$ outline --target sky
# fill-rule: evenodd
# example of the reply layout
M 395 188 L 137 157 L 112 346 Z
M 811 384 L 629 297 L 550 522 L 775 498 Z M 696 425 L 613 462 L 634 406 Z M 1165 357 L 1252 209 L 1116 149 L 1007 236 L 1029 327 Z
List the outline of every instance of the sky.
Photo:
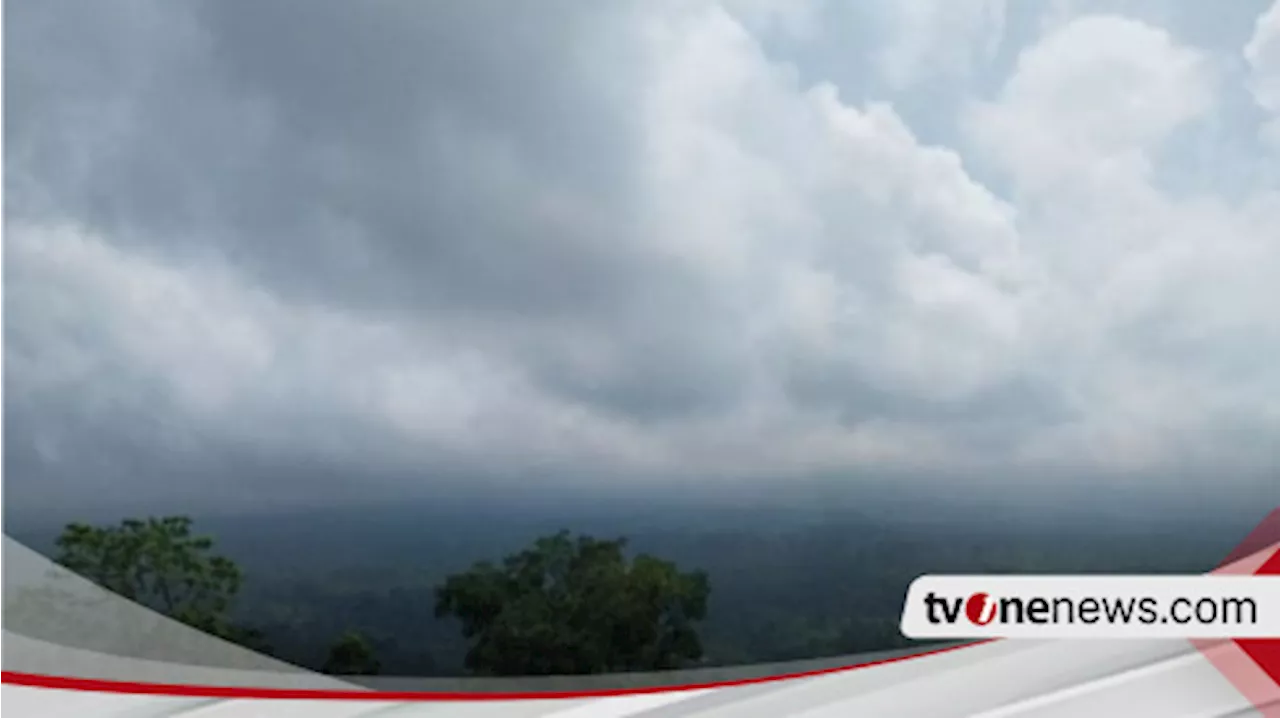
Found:
M 530 488 L 734 491 L 810 481 L 979 485 L 984 492 L 1089 483 L 1280 500 L 1280 2 L 927 0 L 868 2 L 761 0 L 462 1 L 44 0 L 5 5 L 4 470 L 9 512 L 63 511 L 143 504 L 240 510 Z

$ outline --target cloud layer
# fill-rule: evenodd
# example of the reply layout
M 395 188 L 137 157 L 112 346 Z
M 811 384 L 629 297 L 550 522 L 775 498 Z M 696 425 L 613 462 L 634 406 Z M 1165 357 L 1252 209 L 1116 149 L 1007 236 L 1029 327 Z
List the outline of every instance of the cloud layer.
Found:
M 98 490 L 228 506 L 417 494 L 480 482 L 557 482 L 572 486 L 666 482 L 777 482 L 820 474 L 851 482 L 891 471 L 941 479 L 978 471 L 1017 486 L 1090 475 L 1165 485 L 1191 474 L 1253 486 L 1280 465 L 1280 4 L 1254 3 L 1249 17 L 1199 45 L 1182 37 L 1195 18 L 1146 10 L 1104 15 L 1081 3 L 1058 3 L 1029 18 L 997 1 L 890 3 L 853 11 L 843 4 L 729 0 L 587 3 L 311 3 L 306 12 L 278 0 L 197 2 L 45 0 L 9 10 L 6 136 L 6 469 L 11 499 L 42 507 L 71 505 Z

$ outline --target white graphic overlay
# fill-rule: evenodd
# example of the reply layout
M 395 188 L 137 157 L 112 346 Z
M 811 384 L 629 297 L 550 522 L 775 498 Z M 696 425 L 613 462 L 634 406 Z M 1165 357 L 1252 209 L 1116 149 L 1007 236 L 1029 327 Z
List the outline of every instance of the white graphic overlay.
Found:
M 1265 638 L 1280 637 L 1280 576 L 924 576 L 915 580 L 908 589 L 901 625 L 904 636 L 918 639 L 1018 638 L 1087 639 L 1162 639 Z

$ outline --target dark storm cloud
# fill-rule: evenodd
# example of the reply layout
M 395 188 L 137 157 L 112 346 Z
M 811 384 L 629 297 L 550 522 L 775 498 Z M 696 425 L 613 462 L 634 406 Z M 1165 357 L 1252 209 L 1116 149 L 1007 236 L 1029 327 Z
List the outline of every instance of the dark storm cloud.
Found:
M 850 13 L 809 17 L 773 0 L 579 2 L 259 0 L 41 0 L 6 8 L 6 471 L 22 500 L 47 504 L 103 488 L 227 506 L 416 492 L 495 477 L 635 477 L 687 466 L 690 474 L 786 477 L 788 471 L 863 469 L 904 458 L 946 463 L 950 446 L 1004 460 L 1047 431 L 1048 461 L 1070 461 L 1087 444 L 1100 456 L 1166 440 L 1167 398 L 1181 391 L 1204 399 L 1236 437 L 1265 435 L 1271 413 L 1240 398 L 1275 376 L 1255 368 L 1247 391 L 1198 367 L 1240 366 L 1235 350 L 1158 360 L 1196 362 L 1167 386 L 1133 388 L 1127 373 L 1149 350 L 1108 336 L 1111 312 L 1044 258 L 1108 256 L 1085 240 L 1043 252 L 1042 238 L 1083 235 L 1075 222 L 1121 194 L 1087 185 L 1089 202 L 1052 213 L 1064 226 L 1046 229 L 969 178 L 958 152 L 921 145 L 888 103 L 855 108 L 834 88 L 807 90 L 814 68 L 789 68 L 759 48 L 751 28 L 786 38 L 768 51 L 803 55 L 804 27 Z M 869 87 L 912 85 L 934 71 L 919 50 L 951 41 L 946 57 L 978 59 L 993 26 L 982 2 L 893 19 L 893 76 L 864 82 L 878 50 L 822 36 L 822 65 L 841 64 L 841 83 Z M 988 113 L 1006 122 L 1012 155 L 991 148 L 983 159 L 1008 171 L 1054 165 L 1033 150 L 1061 146 L 1053 124 L 1015 95 Z M 1122 308 L 1147 301 L 1148 284 L 1116 282 L 1109 300 Z M 1074 76 L 1042 61 L 1043 87 Z M 971 24 L 954 38 L 942 28 L 950 14 Z M 1264 267 L 1271 254 L 1260 252 L 1228 266 Z M 1168 320 L 1177 331 L 1188 312 L 1178 304 Z
M 301 13 L 293 2 L 129 3 L 106 11 L 101 3 L 51 2 L 13 18 L 19 33 L 11 67 L 10 140 L 17 149 L 13 182 L 35 184 L 59 210 L 112 230 L 113 241 L 146 243 L 166 253 L 217 245 L 278 289 L 323 293 L 330 301 L 469 304 L 478 299 L 534 309 L 588 301 L 631 276 L 637 258 L 625 256 L 627 228 L 612 213 L 626 195 L 628 119 L 595 86 L 628 80 L 625 64 L 588 71 L 574 56 L 606 21 L 581 3 L 499 4 L 317 2 Z M 554 227 L 536 213 L 537 189 L 565 186 L 613 223 L 602 227 Z M 562 236 L 574 232 L 612 233 L 612 238 Z M 77 140 L 97 134 L 100 141 L 86 147 Z M 610 13 L 624 15 L 624 6 L 612 2 Z M 30 205 L 19 191 L 18 213 Z
M 319 2 L 300 8 L 285 2 L 129 3 L 120 8 L 58 0 L 16 14 L 10 130 L 12 215 L 55 212 L 103 230 L 114 243 L 159 256 L 221 254 L 279 295 L 382 316 L 421 316 L 465 326 L 466 334 L 491 332 L 511 341 L 534 330 L 631 335 L 614 353 L 647 353 L 646 365 L 618 376 L 613 386 L 582 386 L 581 395 L 653 411 L 656 402 L 696 403 L 702 381 L 678 377 L 668 399 L 640 388 L 648 375 L 696 371 L 724 394 L 723 350 L 698 358 L 702 330 L 665 327 L 675 315 L 698 316 L 717 312 L 714 296 L 662 258 L 641 250 L 642 230 L 631 199 L 638 130 L 626 105 L 639 79 L 634 44 L 622 30 L 633 12 L 627 3 L 375 3 Z M 555 357 L 555 341 L 534 337 L 547 379 L 568 392 L 578 389 L 572 370 Z M 100 140 L 86 147 L 65 140 L 97 134 Z M 572 206 L 556 215 L 558 197 L 568 197 Z

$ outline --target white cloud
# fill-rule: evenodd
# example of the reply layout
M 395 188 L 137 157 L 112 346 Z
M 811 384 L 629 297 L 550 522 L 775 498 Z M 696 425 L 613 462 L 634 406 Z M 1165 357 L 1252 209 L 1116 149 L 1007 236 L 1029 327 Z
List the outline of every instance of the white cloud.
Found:
M 756 34 L 778 32 L 788 37 L 801 39 L 811 37 L 818 29 L 823 12 L 828 4 L 826 0 L 811 0 L 807 2 L 796 2 L 792 0 L 724 0 L 719 4 L 741 22 L 744 27 Z
M 1253 35 L 1243 52 L 1252 72 L 1252 91 L 1258 105 L 1268 113 L 1270 118 L 1262 129 L 1263 135 L 1274 146 L 1280 149 L 1280 2 L 1275 2 L 1270 9 L 1258 18 Z
M 1180 45 L 1160 29 L 1119 17 L 1089 16 L 1056 26 L 1042 41 L 1026 50 L 997 101 L 976 107 L 966 126 L 984 153 L 1014 176 L 1025 218 L 1019 230 L 1037 265 L 1042 304 L 1024 321 L 1051 328 L 1057 338 L 1039 350 L 1057 353 L 1060 387 L 1075 400 L 1078 418 L 1030 440 L 1023 455 L 1041 458 L 1074 456 L 1097 467 L 1186 466 L 1211 461 L 1251 463 L 1273 459 L 1270 448 L 1253 442 L 1277 429 L 1274 402 L 1259 397 L 1273 391 L 1279 377 L 1250 358 L 1280 348 L 1280 326 L 1271 309 L 1280 299 L 1271 284 L 1280 269 L 1280 247 L 1264 224 L 1280 222 L 1274 191 L 1258 187 L 1256 196 L 1239 207 L 1214 197 L 1173 198 L 1160 189 L 1158 163 L 1161 145 L 1180 127 L 1213 110 L 1214 84 L 1202 52 Z M 1257 433 L 1240 430 L 1240 420 Z
M 974 66 L 991 59 L 998 50 L 1005 30 L 1006 0 L 919 0 L 885 4 L 886 39 L 878 58 L 882 72 L 891 86 L 900 90 L 924 80 L 938 77 L 949 80 L 967 79 Z
M 447 327 L 379 322 L 326 308 L 280 302 L 222 268 L 208 265 L 172 266 L 119 251 L 91 232 L 67 226 L 11 226 L 7 234 L 8 255 L 24 269 L 6 288 L 12 310 L 22 315 L 40 313 L 45 321 L 19 325 L 5 356 L 13 379 L 11 401 L 26 405 L 70 392 L 101 422 L 171 410 L 193 420 L 196 431 L 216 440 L 259 445 L 304 454 L 340 449 L 367 452 L 383 446 L 333 446 L 332 436 L 295 419 L 301 415 L 350 417 L 391 441 L 401 455 L 388 459 L 430 461 L 433 453 L 480 463 L 499 451 L 507 461 L 530 463 L 588 456 L 597 451 L 625 458 L 631 439 L 601 416 L 584 422 L 582 413 L 542 395 L 504 358 L 450 336 Z M 171 407 L 153 406 L 154 397 L 137 392 L 137 387 L 159 381 Z
M 649 100 L 648 139 L 659 162 L 652 190 L 660 223 L 653 235 L 675 245 L 742 302 L 738 307 L 765 354 L 793 355 L 795 332 L 824 338 L 814 360 L 849 378 L 859 377 L 890 390 L 923 397 L 960 398 L 1000 379 L 1018 340 L 1009 282 L 1017 282 L 1017 243 L 1012 209 L 972 180 L 953 151 L 922 146 L 889 106 L 873 104 L 864 110 L 842 104 L 829 85 L 804 91 L 768 64 L 742 31 L 722 15 L 711 14 L 658 53 L 664 64 Z
M 968 130 L 985 152 L 1011 172 L 1025 192 L 1062 191 L 1061 181 L 1113 184 L 1144 178 L 1154 150 L 1177 129 L 1207 111 L 1214 101 L 1214 79 L 1201 52 L 1178 44 L 1165 30 L 1119 16 L 1085 16 L 1055 27 L 1036 44 L 1022 51 L 1013 75 L 994 103 L 976 105 L 965 121 Z

